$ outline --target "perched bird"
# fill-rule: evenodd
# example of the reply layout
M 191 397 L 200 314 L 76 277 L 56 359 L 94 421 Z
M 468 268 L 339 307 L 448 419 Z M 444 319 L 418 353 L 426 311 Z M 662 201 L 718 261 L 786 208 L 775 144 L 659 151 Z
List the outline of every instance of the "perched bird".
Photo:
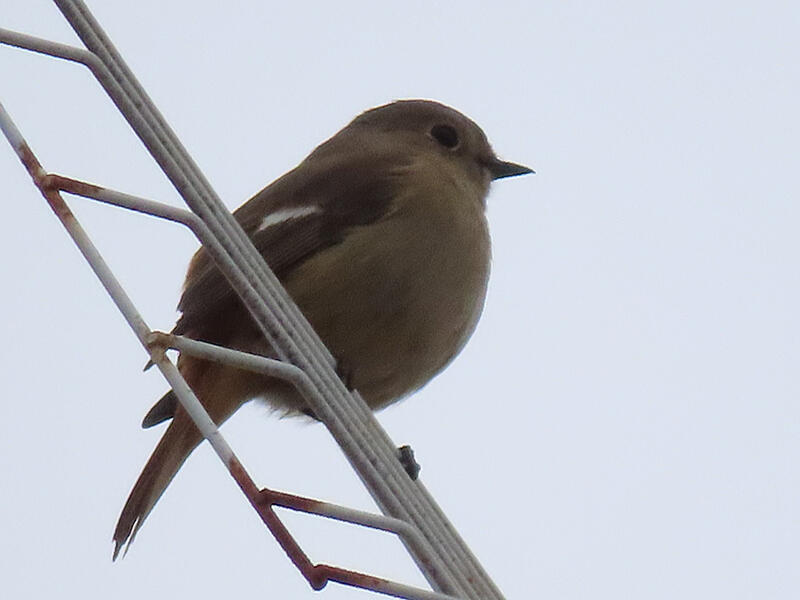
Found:
M 454 358 L 473 331 L 483 307 L 490 265 L 490 242 L 485 215 L 485 200 L 492 180 L 533 172 L 527 167 L 498 159 L 479 126 L 456 110 L 432 101 L 406 99 L 368 110 L 312 152 L 302 163 L 255 195 L 233 214 L 333 355 L 340 370 L 373 410 L 383 407 L 422 387 Z M 222 274 L 201 247 L 191 260 L 179 306 L 181 314 L 173 333 L 265 356 L 275 355 Z M 170 391 L 145 416 L 143 428 L 172 419 L 129 495 L 114 532 L 114 559 L 124 543 L 131 541 L 177 471 L 203 437 Z M 249 399 L 260 398 L 286 413 L 310 414 L 301 397 L 285 382 L 182 354 L 177 366 L 215 423 L 222 423 Z

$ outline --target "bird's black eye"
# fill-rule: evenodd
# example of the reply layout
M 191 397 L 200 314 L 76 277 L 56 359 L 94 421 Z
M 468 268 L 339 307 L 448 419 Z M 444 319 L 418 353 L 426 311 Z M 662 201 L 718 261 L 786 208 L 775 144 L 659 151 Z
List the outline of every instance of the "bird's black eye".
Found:
M 440 144 L 446 148 L 453 149 L 459 145 L 459 139 L 457 131 L 451 125 L 434 125 L 430 131 L 430 135 Z

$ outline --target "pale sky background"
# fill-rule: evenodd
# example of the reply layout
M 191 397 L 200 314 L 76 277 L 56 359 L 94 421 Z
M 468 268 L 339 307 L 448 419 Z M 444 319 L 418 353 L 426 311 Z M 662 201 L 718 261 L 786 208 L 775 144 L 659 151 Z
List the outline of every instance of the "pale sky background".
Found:
M 538 175 L 498 182 L 490 197 L 489 216 L 494 242 L 493 276 L 484 316 L 472 341 L 448 370 L 415 396 L 379 416 L 396 442 L 412 444 L 423 467 L 422 478 L 509 599 L 794 599 L 800 597 L 800 341 L 799 70 L 800 5 L 795 2 L 242 2 L 93 2 L 90 7 L 225 202 L 233 208 L 293 165 L 362 110 L 397 98 L 432 97 L 462 110 L 483 127 L 501 157 L 531 165 Z M 207 446 L 196 452 L 159 503 L 124 560 L 111 564 L 111 532 L 126 495 L 162 431 L 139 429 L 140 417 L 167 388 L 157 371 L 141 372 L 147 357 L 6 144 L 0 140 L 4 225 L 0 243 L 0 327 L 5 417 L 0 424 L 0 594 L 5 598 L 311 598 L 314 594 L 278 548 Z M 177 205 L 182 202 L 85 68 L 0 46 L 0 98 L 48 170 Z M 256 404 L 243 410 L 222 430 L 260 484 L 368 509 L 374 506 L 323 427 L 277 420 Z M 78 199 L 69 201 L 152 328 L 171 329 L 184 269 L 197 242 L 181 227 Z M 417 584 L 424 582 L 394 538 L 295 516 L 288 521 L 314 560 L 358 568 Z M 1 0 L 0 26 L 78 45 L 77 38 L 52 4 L 43 0 Z M 367 598 L 367 594 L 331 584 L 323 598 Z

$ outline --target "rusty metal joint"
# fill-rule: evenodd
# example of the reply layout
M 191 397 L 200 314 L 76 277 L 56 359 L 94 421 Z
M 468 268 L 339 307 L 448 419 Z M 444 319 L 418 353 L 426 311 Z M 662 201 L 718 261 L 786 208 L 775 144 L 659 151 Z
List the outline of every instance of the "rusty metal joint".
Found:
M 150 356 L 150 361 L 155 364 L 159 363 L 166 358 L 166 350 L 170 349 L 171 345 L 170 343 L 173 336 L 169 334 L 159 331 L 151 331 L 147 336 L 145 344 Z
M 306 578 L 312 588 L 316 591 L 322 590 L 330 580 L 328 575 L 329 569 L 327 565 L 313 565 L 308 574 L 306 574 Z

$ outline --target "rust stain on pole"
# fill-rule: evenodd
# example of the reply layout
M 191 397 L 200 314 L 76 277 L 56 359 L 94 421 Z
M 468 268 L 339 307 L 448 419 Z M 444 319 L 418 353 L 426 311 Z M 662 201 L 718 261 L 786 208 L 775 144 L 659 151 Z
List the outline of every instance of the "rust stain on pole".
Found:
M 320 590 L 327 584 L 328 578 L 316 568 L 285 526 L 275 513 L 271 502 L 265 501 L 269 496 L 260 491 L 239 461 L 234 457 L 228 463 L 229 471 L 265 524 L 287 555 L 307 580 L 313 589 Z
M 46 200 L 59 219 L 66 223 L 74 219 L 74 215 L 68 207 L 59 193 L 58 189 L 50 185 L 48 176 L 27 143 L 21 142 L 17 148 L 17 153 L 21 161 L 31 176 L 35 185 L 39 189 Z

